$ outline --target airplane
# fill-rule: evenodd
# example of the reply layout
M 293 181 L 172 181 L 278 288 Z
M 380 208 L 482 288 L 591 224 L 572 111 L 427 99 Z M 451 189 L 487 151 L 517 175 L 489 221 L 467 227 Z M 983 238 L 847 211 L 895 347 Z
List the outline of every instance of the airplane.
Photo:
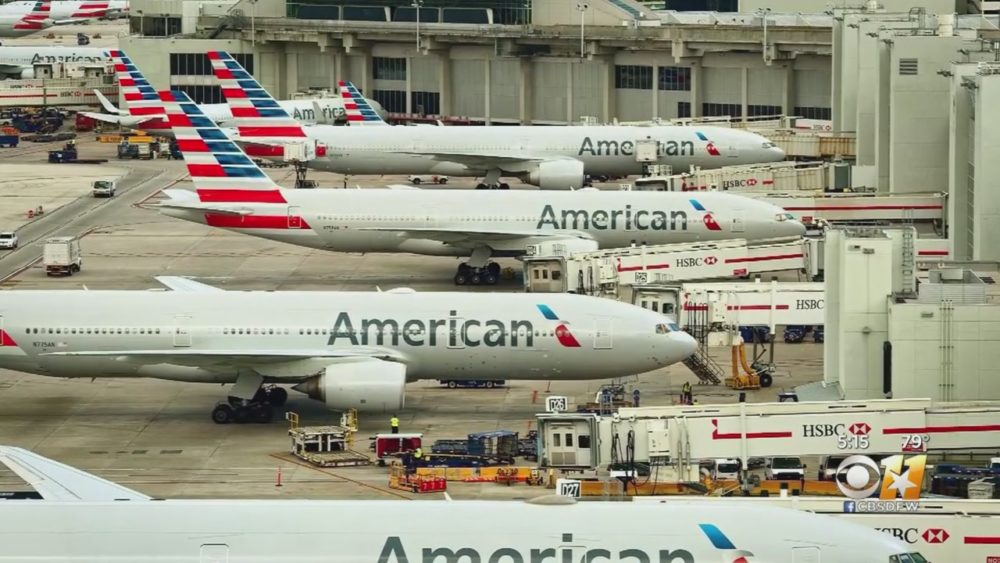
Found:
M 72 47 L 26 46 L 0 46 L 0 76 L 7 78 L 27 79 L 34 78 L 34 65 L 39 64 L 74 63 L 85 63 L 98 64 L 110 62 L 110 58 L 108 49 L 93 47 Z
M 406 382 L 422 379 L 539 380 L 607 379 L 643 373 L 682 361 L 696 351 L 698 343 L 664 316 L 633 305 L 595 297 L 570 294 L 537 295 L 517 293 L 484 294 L 445 292 L 427 293 L 404 289 L 374 292 L 303 292 L 227 291 L 185 278 L 163 277 L 155 279 L 173 291 L 0 291 L 0 368 L 53 377 L 139 377 L 220 384 L 233 383 L 226 401 L 215 405 L 211 418 L 218 424 L 271 419 L 271 407 L 282 405 L 288 392 L 275 384 L 284 383 L 337 411 L 395 412 L 403 406 Z
M 455 285 L 497 284 L 501 267 L 490 257 L 521 257 L 535 244 L 559 244 L 566 252 L 656 244 L 735 239 L 757 240 L 803 236 L 806 228 L 781 208 L 765 202 L 724 192 L 701 193 L 579 190 L 573 192 L 441 190 L 422 189 L 288 190 L 280 188 L 181 91 L 161 92 L 161 98 L 196 191 L 169 189 L 162 191 L 168 198 L 150 206 L 166 215 L 260 237 L 329 251 L 403 253 L 471 258 L 459 266 L 454 278 Z M 268 126 L 305 139 L 302 127 L 290 118 L 270 121 Z M 233 106 L 235 115 L 246 115 L 258 110 L 253 100 L 244 99 Z M 235 121 L 242 139 L 271 134 L 265 129 L 244 130 L 240 116 Z
M 50 27 L 55 24 L 50 15 L 50 0 L 38 0 L 33 2 L 21 3 L 17 5 L 0 5 L 0 37 L 8 38 L 25 36 Z
M 50 17 L 65 24 L 72 23 L 79 23 L 84 20 L 101 19 L 116 19 L 128 15 L 129 5 L 128 0 L 52 0 L 51 4 Z M 19 0 L 6 4 L 6 6 L 23 6 L 27 7 L 35 2 L 29 0 Z
M 35 489 L 0 504 L 0 561 L 64 562 L 81 561 L 122 561 L 276 563 L 309 561 L 448 562 L 503 562 L 581 561 L 685 563 L 718 562 L 928 563 L 927 559 L 890 535 L 838 517 L 760 504 L 673 498 L 664 502 L 580 502 L 569 496 L 543 495 L 525 501 L 469 500 L 346 500 L 158 499 L 21 448 L 0 445 L 0 462 Z M 503 524 L 502 533 L 483 523 L 484 517 Z
M 676 170 L 685 170 L 693 166 L 707 169 L 734 165 L 783 161 L 785 156 L 782 150 L 763 136 L 746 130 L 707 126 L 607 126 L 517 127 L 468 126 L 452 128 L 434 127 L 370 127 L 346 129 L 317 124 L 305 130 L 309 138 L 325 148 L 324 155 L 308 161 L 309 168 L 347 174 L 425 174 L 484 177 L 478 188 L 496 187 L 508 190 L 509 184 L 499 182 L 500 176 L 512 176 L 542 189 L 565 190 L 583 187 L 587 175 L 627 176 L 642 174 L 648 164 L 670 165 Z M 249 100 L 265 111 L 256 116 L 242 116 L 237 121 L 245 128 L 266 128 L 268 123 L 285 121 L 288 117 L 260 84 L 228 53 L 211 50 L 208 55 L 224 96 L 231 105 Z M 272 142 L 301 142 L 299 138 L 277 136 Z
M 169 137 L 173 136 L 156 91 L 127 55 L 119 50 L 110 50 L 110 56 L 114 65 L 126 110 L 119 109 L 99 92 L 94 90 L 106 113 L 82 112 L 88 116 L 101 121 L 144 130 L 152 134 Z M 336 97 L 280 101 L 276 102 L 281 109 L 304 122 L 332 122 L 344 114 L 343 101 Z M 233 114 L 228 103 L 214 104 L 199 104 L 201 110 L 214 121 L 224 127 L 229 127 L 233 119 Z M 262 145 L 251 147 L 251 156 L 275 156 L 273 148 Z

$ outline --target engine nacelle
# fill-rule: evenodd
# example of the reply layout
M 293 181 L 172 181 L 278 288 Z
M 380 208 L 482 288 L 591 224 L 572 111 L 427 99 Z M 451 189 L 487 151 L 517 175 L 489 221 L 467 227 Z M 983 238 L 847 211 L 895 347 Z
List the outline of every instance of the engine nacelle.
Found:
M 35 79 L 35 72 L 34 68 L 25 68 L 20 71 L 19 78 L 22 79 Z
M 405 395 L 406 368 L 404 364 L 373 359 L 359 359 L 329 366 L 320 374 L 292 387 L 312 398 L 322 401 L 332 410 L 343 411 L 353 408 L 361 412 L 396 412 L 403 407 Z
M 520 179 L 526 182 L 547 190 L 557 190 L 580 189 L 584 184 L 584 165 L 581 161 L 569 159 L 562 159 L 539 162 L 536 167 Z

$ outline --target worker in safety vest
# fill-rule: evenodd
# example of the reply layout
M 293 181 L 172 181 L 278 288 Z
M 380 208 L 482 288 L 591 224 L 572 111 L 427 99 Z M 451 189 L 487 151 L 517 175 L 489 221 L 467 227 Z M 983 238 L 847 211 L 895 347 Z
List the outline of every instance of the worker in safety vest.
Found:
M 391 417 L 390 421 L 391 433 L 394 434 L 399 434 L 399 419 L 395 414 Z
M 640 391 L 637 387 L 633 392 L 633 406 L 638 409 L 640 402 Z
M 419 447 L 414 450 L 413 455 L 414 461 L 419 463 L 422 459 L 423 455 L 422 453 L 422 449 Z
M 682 387 L 682 396 L 684 404 L 692 404 L 692 390 L 691 386 L 689 382 L 685 382 Z

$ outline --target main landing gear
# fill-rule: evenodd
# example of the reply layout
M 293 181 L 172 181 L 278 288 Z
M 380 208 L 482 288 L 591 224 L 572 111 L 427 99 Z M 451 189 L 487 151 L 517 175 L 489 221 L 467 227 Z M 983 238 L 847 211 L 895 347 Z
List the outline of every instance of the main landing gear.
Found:
M 510 189 L 510 184 L 500 182 L 501 172 L 499 169 L 488 170 L 481 183 L 477 184 L 476 189 L 499 189 L 506 190 Z
M 274 385 L 260 387 L 251 399 L 245 399 L 235 396 L 229 396 L 226 401 L 220 401 L 214 408 L 211 414 L 213 421 L 218 424 L 258 422 L 256 423 L 269 423 L 274 417 L 274 408 L 283 406 L 287 400 L 288 394 L 285 389 Z
M 475 189 L 495 189 L 508 190 L 510 189 L 510 185 L 506 183 L 496 183 L 492 184 L 480 183 L 477 184 Z
M 499 263 L 490 262 L 484 267 L 474 267 L 465 262 L 460 265 L 454 278 L 455 285 L 494 285 L 498 283 L 501 270 Z

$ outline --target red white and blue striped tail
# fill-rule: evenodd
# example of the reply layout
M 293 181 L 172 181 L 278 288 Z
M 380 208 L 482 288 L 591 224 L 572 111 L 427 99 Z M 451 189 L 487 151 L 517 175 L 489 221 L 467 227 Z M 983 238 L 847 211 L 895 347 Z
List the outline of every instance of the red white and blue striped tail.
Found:
M 371 106 L 357 88 L 350 81 L 339 81 L 339 85 L 340 93 L 349 125 L 360 125 L 364 126 L 375 125 L 388 125 Z
M 122 50 L 111 50 L 110 54 L 123 98 L 125 106 L 131 116 L 148 116 L 152 117 L 165 115 L 163 105 L 156 91 L 137 68 L 130 58 Z
M 209 203 L 287 203 L 279 187 L 209 118 L 200 109 L 185 93 L 176 90 L 159 93 L 177 143 L 200 200 Z
M 220 82 L 222 92 L 231 109 L 240 140 L 250 141 L 266 139 L 275 140 L 286 139 L 305 140 L 307 136 L 302 126 L 283 109 L 279 104 L 229 53 L 220 51 L 211 51 L 207 53 L 216 77 Z
M 109 3 L 107 0 L 101 1 L 90 1 L 84 0 L 81 4 L 71 15 L 71 19 L 81 19 L 104 18 L 108 17 Z
M 38 0 L 33 5 L 31 10 L 27 13 L 18 21 L 13 24 L 13 29 L 18 30 L 40 30 L 45 28 L 47 22 L 51 17 L 51 4 L 50 0 Z

